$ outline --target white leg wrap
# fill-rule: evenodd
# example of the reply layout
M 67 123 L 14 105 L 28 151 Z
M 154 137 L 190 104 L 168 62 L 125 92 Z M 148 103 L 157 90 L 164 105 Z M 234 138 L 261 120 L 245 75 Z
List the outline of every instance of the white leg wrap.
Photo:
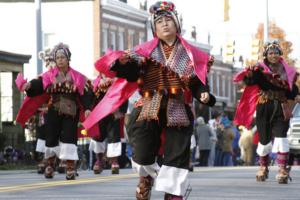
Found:
M 157 191 L 161 191 L 175 195 L 180 196 L 184 196 L 185 193 L 188 186 L 188 179 L 187 181 L 188 174 L 188 170 L 179 168 L 162 165 L 162 166 L 156 179 L 155 184 L 155 188 Z
M 76 160 L 80 159 L 78 157 L 77 146 L 75 144 L 61 143 L 60 144 L 61 148 L 59 156 L 59 159 L 64 160 Z
M 92 139 L 91 140 L 89 146 L 89 150 L 92 151 L 97 154 L 100 153 L 104 153 L 106 148 L 106 143 L 104 142 L 98 142 Z
M 120 142 L 116 142 L 118 143 L 108 143 L 107 148 L 107 157 L 109 158 L 113 157 L 117 157 L 121 155 L 122 147 L 122 143 Z
M 281 153 L 285 153 L 289 152 L 289 143 L 287 138 L 281 138 L 275 137 L 274 140 L 273 145 L 272 152 L 276 153 L 281 152 Z
M 45 150 L 45 156 L 44 154 L 45 159 L 48 159 L 49 157 L 58 156 L 60 153 L 60 146 L 52 147 L 47 147 L 46 145 Z
M 143 176 L 145 177 L 149 175 L 153 178 L 156 178 L 158 173 L 160 169 L 159 165 L 156 163 L 149 165 L 139 165 L 139 164 L 135 162 L 131 159 L 132 165 L 133 170 L 139 174 L 139 176 Z
M 45 148 L 46 148 L 45 144 L 45 140 L 39 139 L 37 141 L 36 148 L 36 152 L 46 153 L 45 152 Z
M 267 145 L 263 145 L 260 143 L 258 143 L 258 146 L 256 151 L 259 156 L 265 156 L 269 154 L 272 150 L 272 142 L 268 143 Z

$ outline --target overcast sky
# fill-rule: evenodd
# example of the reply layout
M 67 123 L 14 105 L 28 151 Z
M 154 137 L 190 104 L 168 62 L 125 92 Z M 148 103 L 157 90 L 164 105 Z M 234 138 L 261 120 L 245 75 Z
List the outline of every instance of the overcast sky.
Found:
M 250 56 L 251 50 L 251 41 L 257 31 L 258 25 L 266 21 L 266 0 L 229 0 L 230 4 L 230 22 L 223 22 L 223 4 L 224 0 L 171 0 L 176 6 L 179 14 L 182 14 L 183 20 L 183 26 L 188 34 L 191 30 L 191 26 L 196 26 L 197 32 L 197 38 L 199 42 L 207 43 L 207 36 L 210 32 L 211 38 L 211 43 L 213 47 L 212 53 L 216 55 L 219 51 L 221 46 L 228 40 L 236 40 L 236 51 L 238 55 Z M 300 4 L 300 0 L 268 0 L 269 8 L 269 21 L 275 20 L 276 24 L 285 30 L 287 40 L 292 42 L 294 51 L 291 56 L 300 60 L 300 27 L 296 20 L 300 18 L 300 11 L 299 13 Z M 137 6 L 139 0 L 127 0 L 131 4 Z M 157 0 L 148 0 L 148 5 L 152 5 Z
M 176 6 L 179 13 L 183 18 L 183 28 L 187 31 L 185 37 L 190 37 L 190 33 L 192 26 L 196 26 L 197 32 L 197 40 L 203 43 L 207 43 L 208 34 L 211 35 L 212 54 L 218 54 L 222 46 L 229 40 L 236 40 L 236 56 L 242 55 L 247 58 L 251 53 L 251 41 L 257 31 L 258 25 L 266 20 L 266 0 L 229 0 L 230 4 L 230 10 L 229 12 L 230 18 L 229 22 L 223 22 L 223 6 L 224 0 L 171 0 Z M 278 26 L 284 29 L 286 33 L 286 40 L 293 42 L 293 50 L 291 57 L 300 60 L 300 27 L 296 20 L 300 18 L 300 11 L 299 13 L 300 4 L 300 0 L 268 0 L 269 4 L 269 17 L 270 21 L 275 20 Z M 22 40 L 22 37 L 12 37 L 23 32 L 23 30 L 34 29 L 34 27 L 29 27 L 24 24 L 17 23 L 18 17 L 13 16 L 31 15 L 34 20 L 34 6 L 31 6 L 32 12 L 28 12 L 28 9 L 20 10 L 9 14 L 9 20 L 4 20 L 6 13 L 0 13 L 0 16 L 4 16 L 0 20 L 0 25 L 7 27 L 8 22 L 10 27 L 17 25 L 17 32 L 9 32 L 9 36 L 5 35 L 6 31 L 1 30 L 0 34 L 3 38 L 0 44 L 2 49 L 19 53 L 26 52 L 26 48 L 12 49 L 14 45 L 19 43 L 26 44 L 32 40 Z M 138 7 L 140 2 L 145 0 L 128 0 L 129 4 Z M 154 4 L 157 0 L 148 0 L 148 6 Z M 8 38 L 14 38 L 14 42 L 9 41 L 9 44 L 5 43 Z M 25 47 L 31 44 L 23 45 Z M 298 66 L 300 67 L 299 61 Z

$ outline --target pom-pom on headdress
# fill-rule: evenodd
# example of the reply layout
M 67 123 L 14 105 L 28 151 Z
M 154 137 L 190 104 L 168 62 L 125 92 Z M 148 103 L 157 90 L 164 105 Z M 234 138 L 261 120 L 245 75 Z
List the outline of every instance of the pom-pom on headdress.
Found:
M 53 61 L 53 56 L 50 48 L 46 49 L 42 51 L 41 50 L 38 54 L 39 59 L 45 61 L 43 62 L 49 61 Z
M 41 50 L 38 54 L 38 56 L 41 61 L 42 59 L 45 64 L 46 69 L 47 68 L 55 66 L 55 61 L 54 59 L 52 50 L 49 48 L 47 49 L 46 49 L 42 51 Z
M 172 17 L 175 23 L 177 30 L 177 31 L 180 35 L 181 31 L 181 26 L 178 18 L 177 13 L 175 6 L 172 2 L 164 1 L 159 1 L 150 7 L 149 11 L 151 15 L 151 26 L 153 35 L 155 35 L 156 30 L 155 29 L 155 22 L 160 18 L 163 16 L 167 16 Z
M 279 55 L 282 55 L 283 54 L 282 49 L 280 46 L 279 42 L 276 40 L 272 40 L 274 41 L 269 41 L 264 44 L 264 48 L 263 55 L 266 59 L 269 50 L 272 50 L 270 49 L 278 51 Z

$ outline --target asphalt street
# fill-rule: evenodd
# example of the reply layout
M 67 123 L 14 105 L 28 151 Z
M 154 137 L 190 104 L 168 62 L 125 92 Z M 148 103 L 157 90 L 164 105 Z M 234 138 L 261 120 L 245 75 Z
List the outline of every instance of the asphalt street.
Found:
M 138 179 L 137 175 L 130 169 L 121 169 L 119 175 L 111 175 L 110 170 L 104 170 L 102 174 L 98 175 L 94 175 L 92 171 L 79 171 L 79 177 L 74 181 L 66 181 L 64 174 L 56 174 L 54 179 L 45 179 L 43 175 L 39 175 L 34 171 L 0 171 L 0 199 L 11 200 L 92 200 L 135 200 L 135 190 Z M 265 182 L 256 182 L 255 177 L 256 171 L 259 167 L 229 167 L 195 168 L 194 172 L 190 173 L 189 178 L 192 190 L 187 200 L 258 200 L 262 199 L 267 200 L 300 200 L 300 167 L 297 166 L 292 169 L 291 175 L 293 180 L 286 185 L 278 184 L 275 178 L 277 171 L 277 167 L 272 167 L 270 172 L 269 179 Z M 158 192 L 153 190 L 151 200 L 163 200 L 163 192 Z

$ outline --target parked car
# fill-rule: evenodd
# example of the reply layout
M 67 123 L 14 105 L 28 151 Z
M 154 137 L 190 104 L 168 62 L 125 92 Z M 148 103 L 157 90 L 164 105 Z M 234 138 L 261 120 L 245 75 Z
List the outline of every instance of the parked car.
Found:
M 288 131 L 287 135 L 289 142 L 290 148 L 290 152 L 296 154 L 300 154 L 300 105 L 298 102 L 294 107 L 293 112 L 293 116 L 290 120 L 290 127 Z

